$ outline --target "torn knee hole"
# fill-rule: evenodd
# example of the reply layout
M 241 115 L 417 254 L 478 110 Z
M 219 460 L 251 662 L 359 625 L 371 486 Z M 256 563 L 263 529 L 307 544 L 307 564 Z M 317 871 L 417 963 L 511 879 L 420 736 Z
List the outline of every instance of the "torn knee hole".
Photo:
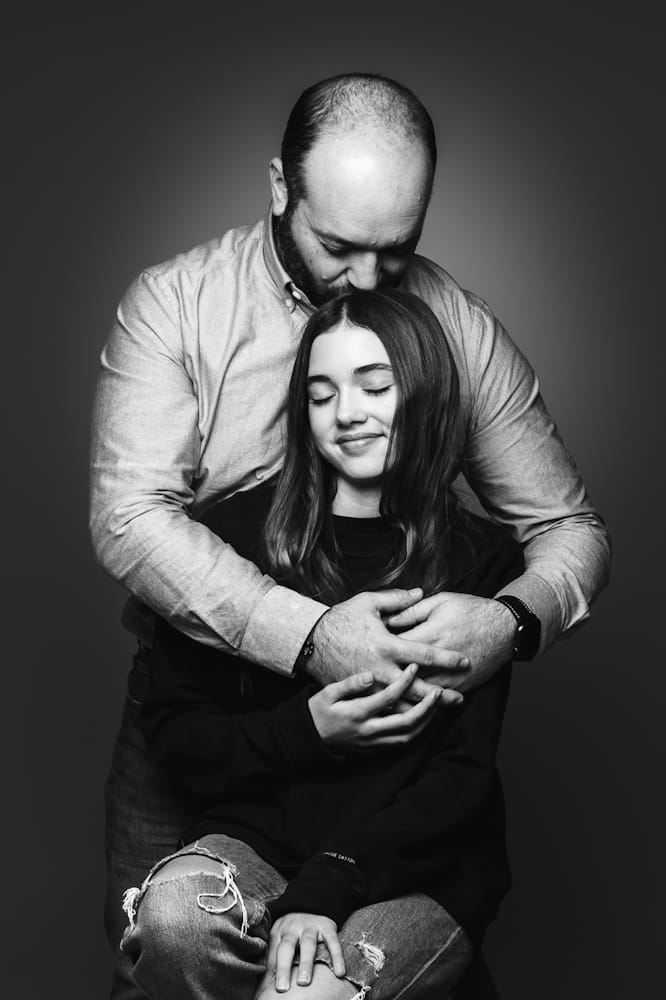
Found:
M 148 888 L 153 884 L 162 884 L 199 875 L 205 875 L 222 882 L 222 890 L 218 893 L 201 892 L 197 894 L 197 905 L 206 912 L 213 914 L 224 914 L 238 904 L 242 915 L 240 938 L 244 937 L 248 930 L 248 914 L 243 898 L 235 880 L 237 870 L 234 865 L 204 848 L 196 846 L 186 854 L 178 853 L 163 859 L 153 867 L 140 887 L 130 887 L 123 895 L 122 908 L 128 918 L 130 930 L 134 928 L 139 905 Z M 154 877 L 170 862 L 176 863 L 180 859 L 190 862 L 165 878 Z M 200 868 L 194 859 L 199 856 L 209 858 L 221 865 L 221 871 Z

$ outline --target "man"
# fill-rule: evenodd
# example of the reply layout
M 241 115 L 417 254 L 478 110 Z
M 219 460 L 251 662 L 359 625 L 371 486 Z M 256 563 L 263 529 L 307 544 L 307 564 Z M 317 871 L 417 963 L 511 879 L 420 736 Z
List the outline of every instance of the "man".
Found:
M 121 935 L 120 894 L 174 847 L 187 816 L 187 803 L 177 802 L 140 741 L 134 715 L 150 670 L 151 616 L 155 611 L 201 642 L 234 652 L 284 674 L 303 668 L 323 684 L 369 667 L 382 684 L 394 680 L 406 663 L 418 662 L 426 671 L 411 687 L 411 699 L 420 699 L 433 683 L 444 686 L 443 704 L 460 697 L 454 690 L 478 685 L 511 657 L 528 659 L 588 616 L 590 602 L 607 580 L 610 543 L 542 401 L 533 371 L 484 303 L 461 289 L 437 265 L 415 255 L 429 199 L 436 162 L 435 136 L 428 113 L 410 91 L 382 77 L 354 74 L 323 81 L 304 92 L 288 118 L 280 157 L 270 164 L 272 204 L 268 218 L 144 272 L 124 297 L 103 355 L 94 421 L 91 528 L 98 559 L 133 595 L 123 619 L 141 642 L 129 683 L 129 699 L 107 789 L 110 881 L 106 921 L 114 947 Z M 285 389 L 300 333 L 313 307 L 346 289 L 398 284 L 424 298 L 442 322 L 459 369 L 466 437 L 460 458 L 465 476 L 491 516 L 509 525 L 524 546 L 526 570 L 497 600 L 442 593 L 421 601 L 419 593 L 364 594 L 331 609 L 277 585 L 195 521 L 215 497 L 248 490 L 280 468 Z M 113 996 L 137 996 L 122 963 L 116 978 Z

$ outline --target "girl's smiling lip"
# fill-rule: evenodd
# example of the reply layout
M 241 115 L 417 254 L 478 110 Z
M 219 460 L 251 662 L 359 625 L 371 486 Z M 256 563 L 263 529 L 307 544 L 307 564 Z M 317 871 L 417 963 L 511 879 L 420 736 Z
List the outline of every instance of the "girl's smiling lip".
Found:
M 373 432 L 366 430 L 363 431 L 349 432 L 339 435 L 337 439 L 338 443 L 349 441 L 360 440 L 365 438 L 382 436 L 380 432 Z
M 341 435 L 337 438 L 336 443 L 345 450 L 356 451 L 361 450 L 376 440 L 385 436 L 379 432 L 352 432 Z

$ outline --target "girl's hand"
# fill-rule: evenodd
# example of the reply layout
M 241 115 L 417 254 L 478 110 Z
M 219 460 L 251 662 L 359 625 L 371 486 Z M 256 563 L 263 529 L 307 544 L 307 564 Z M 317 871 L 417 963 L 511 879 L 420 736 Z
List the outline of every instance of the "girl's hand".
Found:
M 278 992 L 287 992 L 291 984 L 291 973 L 298 952 L 298 967 L 297 984 L 305 986 L 309 985 L 312 979 L 315 953 L 319 942 L 323 942 L 327 947 L 332 963 L 334 973 L 339 979 L 345 975 L 345 964 L 335 922 L 329 918 L 321 915 L 301 913 L 291 913 L 278 918 L 271 928 L 267 963 L 269 970 L 275 969 L 275 987 Z
M 404 669 L 397 680 L 374 693 L 372 672 L 366 672 L 329 684 L 309 699 L 309 706 L 315 726 L 322 740 L 328 745 L 352 748 L 386 746 L 408 742 L 421 732 L 430 720 L 441 696 L 441 689 L 437 688 L 431 691 L 415 705 L 407 706 L 403 697 L 414 679 L 418 668 L 414 663 Z

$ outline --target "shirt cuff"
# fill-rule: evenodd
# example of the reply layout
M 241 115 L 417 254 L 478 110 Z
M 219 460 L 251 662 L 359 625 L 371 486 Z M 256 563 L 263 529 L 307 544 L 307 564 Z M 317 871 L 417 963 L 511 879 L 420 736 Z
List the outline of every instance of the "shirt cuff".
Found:
M 276 584 L 262 597 L 249 619 L 239 651 L 244 658 L 282 674 L 291 675 L 296 661 L 307 637 L 323 614 L 328 610 L 328 606 Z

